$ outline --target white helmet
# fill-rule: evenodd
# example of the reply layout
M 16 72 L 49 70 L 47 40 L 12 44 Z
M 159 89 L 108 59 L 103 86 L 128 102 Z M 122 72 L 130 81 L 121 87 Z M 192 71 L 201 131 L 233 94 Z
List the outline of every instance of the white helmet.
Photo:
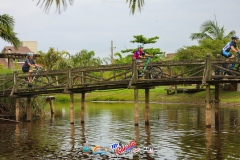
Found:
M 142 44 L 140 44 L 139 43 L 138 48 L 144 48 Z
M 27 53 L 27 57 L 33 56 L 33 54 L 34 53 L 31 52 Z

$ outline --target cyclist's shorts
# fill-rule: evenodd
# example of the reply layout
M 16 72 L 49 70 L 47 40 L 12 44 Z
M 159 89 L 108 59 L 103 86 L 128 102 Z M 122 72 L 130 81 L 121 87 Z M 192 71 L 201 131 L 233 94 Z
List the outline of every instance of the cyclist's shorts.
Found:
M 232 54 L 223 50 L 221 51 L 223 52 L 221 52 L 224 57 L 227 58 L 231 57 L 232 55 Z
M 22 68 L 22 70 L 24 73 L 29 72 L 29 68 Z

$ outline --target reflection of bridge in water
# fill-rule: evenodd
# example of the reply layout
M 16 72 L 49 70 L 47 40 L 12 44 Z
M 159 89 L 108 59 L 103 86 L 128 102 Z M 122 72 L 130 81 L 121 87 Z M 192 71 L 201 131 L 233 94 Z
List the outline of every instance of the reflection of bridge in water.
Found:
M 44 71 L 31 74 L 37 78 L 31 83 L 32 87 L 27 87 L 28 83 L 24 80 L 28 77 L 20 72 L 16 72 L 12 75 L 1 75 L 1 84 L 0 97 L 6 97 L 10 96 L 16 98 L 16 121 L 19 121 L 19 98 L 23 97 L 27 97 L 28 107 L 27 121 L 31 121 L 31 97 L 39 95 L 55 93 L 64 93 L 70 95 L 70 123 L 74 124 L 74 106 L 73 99 L 74 93 L 81 93 L 82 108 L 83 116 L 81 122 L 84 123 L 84 109 L 85 93 L 97 90 L 102 90 L 124 88 L 134 89 L 135 125 L 138 125 L 138 89 L 145 89 L 145 125 L 149 124 L 149 90 L 155 86 L 185 84 L 201 84 L 205 86 L 206 90 L 206 126 L 211 126 L 211 108 L 210 85 L 215 85 L 215 105 L 218 106 L 219 102 L 219 83 L 240 83 L 240 72 L 236 70 L 230 70 L 222 67 L 222 64 L 227 62 L 224 60 L 211 60 L 208 55 L 205 60 L 183 61 L 167 61 L 150 63 L 148 67 L 155 66 L 161 67 L 163 73 L 159 74 L 148 70 L 145 71 L 145 77 L 138 77 L 138 72 L 136 63 L 119 65 L 104 65 L 96 67 L 69 68 L 65 70 Z M 222 73 L 227 72 L 232 74 L 226 78 Z M 218 107 L 216 107 L 216 116 L 218 112 Z

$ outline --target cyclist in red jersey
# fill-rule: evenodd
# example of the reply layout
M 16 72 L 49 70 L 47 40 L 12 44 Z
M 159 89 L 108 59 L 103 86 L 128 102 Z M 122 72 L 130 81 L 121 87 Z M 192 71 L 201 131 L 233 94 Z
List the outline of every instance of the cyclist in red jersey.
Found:
M 151 56 L 149 54 L 145 54 L 143 50 L 143 45 L 139 44 L 141 45 L 138 45 L 138 50 L 134 53 L 133 58 L 133 60 L 134 58 L 139 66 L 140 73 L 138 73 L 142 76 L 145 74 L 142 72 L 143 68 L 143 64 L 141 60 L 143 58 L 145 57 L 143 56 Z

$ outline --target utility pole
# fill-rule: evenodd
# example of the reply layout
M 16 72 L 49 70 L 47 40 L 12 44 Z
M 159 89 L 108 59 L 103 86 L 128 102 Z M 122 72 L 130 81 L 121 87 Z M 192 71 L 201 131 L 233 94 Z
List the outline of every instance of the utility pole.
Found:
M 114 62 L 113 55 L 113 41 L 111 41 L 111 64 L 115 63 Z

